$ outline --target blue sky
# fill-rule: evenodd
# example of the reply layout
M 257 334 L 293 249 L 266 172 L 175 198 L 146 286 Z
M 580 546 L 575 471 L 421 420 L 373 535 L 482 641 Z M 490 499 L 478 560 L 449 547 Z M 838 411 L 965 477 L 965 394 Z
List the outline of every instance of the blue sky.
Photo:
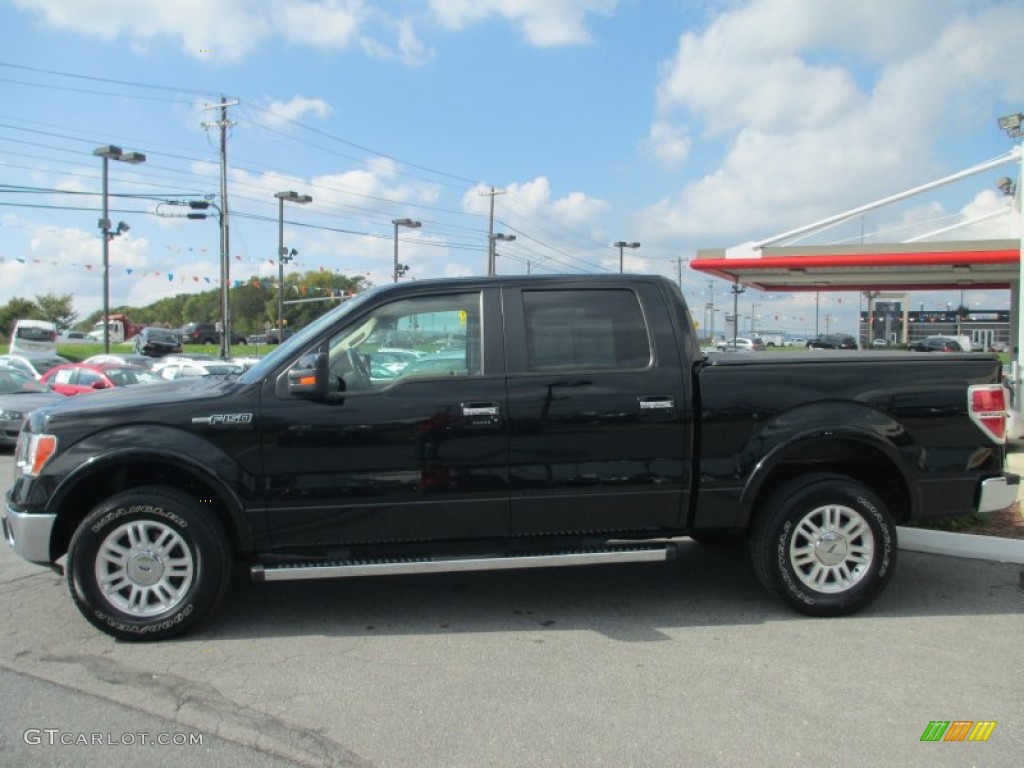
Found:
M 313 195 L 310 206 L 286 204 L 286 244 L 300 252 L 290 270 L 325 269 L 390 281 L 395 217 L 422 220 L 421 229 L 400 231 L 400 255 L 412 279 L 482 273 L 486 263 L 489 187 L 505 191 L 495 199 L 495 231 L 517 234 L 515 243 L 499 243 L 498 273 L 618 271 L 617 239 L 642 243 L 626 255 L 626 270 L 676 275 L 678 259 L 772 235 L 933 180 L 1009 152 L 1012 144 L 996 126 L 997 116 L 1024 109 L 1024 82 L 1018 67 L 1024 3 L 1016 1 L 662 0 L 282 0 L 272 3 L 253 0 L 14 0 L 0 7 L 0 304 L 15 296 L 72 293 L 82 316 L 101 305 L 100 162 L 92 148 L 109 143 L 147 154 L 145 165 L 110 164 L 110 191 L 152 199 L 113 197 L 111 218 L 132 228 L 111 243 L 111 303 L 141 305 L 164 296 L 216 287 L 219 273 L 216 224 L 159 217 L 176 209 L 156 203 L 219 192 L 217 134 L 200 126 L 222 94 L 233 100 L 228 146 L 232 279 L 276 276 L 277 190 Z M 859 219 L 855 231 L 832 230 L 804 243 L 827 243 L 864 232 L 877 239 L 904 239 L 961 218 L 1007 207 L 994 181 L 1017 170 L 1010 165 Z M 802 333 L 814 329 L 814 295 L 750 292 L 741 299 L 741 315 L 756 301 L 759 323 Z M 728 286 L 683 268 L 683 289 L 693 305 L 724 299 Z M 833 330 L 854 330 L 857 293 L 822 298 Z M 1018 237 L 1019 218 L 1006 214 L 948 237 Z M 1008 292 L 975 292 L 964 297 L 969 306 L 1008 307 Z M 942 309 L 959 295 L 913 294 L 911 304 Z

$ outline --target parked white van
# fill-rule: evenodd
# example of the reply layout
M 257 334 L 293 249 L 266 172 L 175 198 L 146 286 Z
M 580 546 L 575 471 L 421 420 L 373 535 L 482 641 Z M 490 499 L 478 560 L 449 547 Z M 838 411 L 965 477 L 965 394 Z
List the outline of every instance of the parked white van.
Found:
M 9 354 L 36 354 L 45 353 L 52 354 L 56 353 L 57 329 L 55 324 L 44 320 L 26 319 L 18 319 L 15 324 L 11 337 L 9 348 Z

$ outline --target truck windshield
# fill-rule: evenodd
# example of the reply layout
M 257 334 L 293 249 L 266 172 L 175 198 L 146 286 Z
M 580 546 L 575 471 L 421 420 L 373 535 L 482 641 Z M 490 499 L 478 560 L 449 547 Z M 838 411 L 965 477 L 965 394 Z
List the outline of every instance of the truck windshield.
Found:
M 355 297 L 343 302 L 340 306 L 326 313 L 279 345 L 276 349 L 262 358 L 258 363 L 243 374 L 239 380 L 245 383 L 252 383 L 262 380 L 283 361 L 293 355 L 293 350 L 307 346 L 311 340 L 345 316 L 358 310 L 369 298 L 391 287 L 386 285 L 364 291 Z

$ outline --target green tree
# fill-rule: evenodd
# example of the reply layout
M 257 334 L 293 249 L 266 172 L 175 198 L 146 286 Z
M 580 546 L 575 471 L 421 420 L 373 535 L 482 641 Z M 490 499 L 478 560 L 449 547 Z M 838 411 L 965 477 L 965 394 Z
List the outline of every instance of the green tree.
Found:
M 36 296 L 36 302 L 40 315 L 40 319 L 44 319 L 54 323 L 61 333 L 73 325 L 78 317 L 78 313 L 73 308 L 73 294 L 58 296 L 50 294 Z
M 286 327 L 293 329 L 301 328 L 337 305 L 341 298 L 373 286 L 362 276 L 351 277 L 331 272 L 309 271 L 303 274 L 295 273 L 286 276 L 285 300 L 334 298 L 330 300 L 304 302 L 285 306 Z M 111 313 L 123 313 L 140 325 L 168 324 L 175 329 L 189 322 L 217 322 L 220 318 L 220 290 L 215 288 L 198 294 L 181 294 L 159 300 L 145 307 L 122 306 L 111 309 Z M 267 324 L 277 326 L 278 296 L 276 279 L 251 277 L 237 280 L 230 291 L 232 331 L 242 333 L 262 333 Z M 40 316 L 40 309 L 31 302 L 23 302 L 10 314 L 4 314 L 5 307 L 0 307 L 0 329 L 13 327 L 13 321 L 21 317 Z M 100 319 L 101 311 L 94 311 L 82 323 L 90 328 Z
M 247 334 L 264 332 L 263 318 L 265 306 L 264 290 L 257 280 L 255 283 L 251 280 L 233 288 L 231 294 L 232 329 L 236 332 Z
M 18 319 L 27 318 L 39 318 L 40 310 L 34 302 L 21 298 L 13 298 L 7 304 L 0 306 L 0 331 L 9 339 L 15 323 Z

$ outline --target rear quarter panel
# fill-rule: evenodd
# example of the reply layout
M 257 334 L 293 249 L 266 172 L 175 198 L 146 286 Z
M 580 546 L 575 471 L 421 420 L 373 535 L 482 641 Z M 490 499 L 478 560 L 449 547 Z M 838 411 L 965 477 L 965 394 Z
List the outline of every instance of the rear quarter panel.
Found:
M 810 470 L 827 465 L 833 471 L 846 471 L 869 483 L 881 465 L 887 467 L 886 483 L 903 482 L 906 508 L 895 511 L 901 517 L 960 514 L 971 511 L 978 478 L 1000 474 L 1005 459 L 1004 446 L 994 442 L 969 419 L 967 397 L 968 385 L 998 382 L 1000 365 L 996 356 L 969 354 L 925 358 L 909 354 L 854 352 L 829 354 L 827 358 L 800 353 L 713 356 L 697 370 L 700 414 L 699 461 L 699 502 L 694 510 L 693 527 L 729 527 L 745 525 L 754 511 L 759 492 L 779 465 L 796 460 Z

